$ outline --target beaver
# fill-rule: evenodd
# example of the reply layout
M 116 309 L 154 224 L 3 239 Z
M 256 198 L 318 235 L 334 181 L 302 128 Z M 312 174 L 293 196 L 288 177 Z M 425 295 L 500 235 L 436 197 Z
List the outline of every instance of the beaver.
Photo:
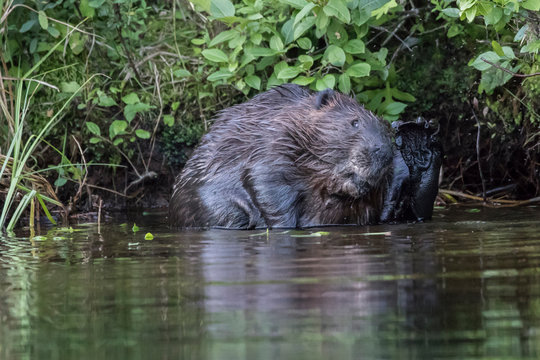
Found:
M 362 225 L 379 221 L 385 202 L 385 195 L 392 181 L 394 156 L 393 131 L 388 122 L 381 120 L 350 97 L 329 89 L 317 93 L 294 84 L 286 84 L 271 89 L 242 104 L 236 105 L 221 111 L 175 182 L 169 208 L 170 224 L 176 227 L 219 227 L 243 229 L 284 227 L 290 228 L 332 224 L 355 224 Z M 403 186 L 401 181 L 396 187 Z
M 415 121 L 407 122 L 397 121 L 391 124 L 395 131 L 395 141 L 396 147 L 394 152 L 392 180 L 387 190 L 381 217 L 381 222 L 420 221 L 431 219 L 433 210 L 433 206 L 438 190 L 438 180 L 442 159 L 442 148 L 437 135 L 440 128 L 420 117 Z

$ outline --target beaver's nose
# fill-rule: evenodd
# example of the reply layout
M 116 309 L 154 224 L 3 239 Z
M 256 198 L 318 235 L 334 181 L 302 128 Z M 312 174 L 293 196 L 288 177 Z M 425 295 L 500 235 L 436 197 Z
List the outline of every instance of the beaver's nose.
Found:
M 377 164 L 381 167 L 385 167 L 391 164 L 393 158 L 393 154 L 392 147 L 390 146 L 376 146 L 371 149 L 370 154 L 371 157 L 373 162 Z

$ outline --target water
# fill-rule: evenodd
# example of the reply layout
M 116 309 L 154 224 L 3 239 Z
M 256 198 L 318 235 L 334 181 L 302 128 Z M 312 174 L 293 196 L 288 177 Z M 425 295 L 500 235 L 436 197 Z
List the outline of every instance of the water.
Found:
M 463 209 L 436 211 L 433 221 L 422 224 L 411 224 L 313 229 L 306 231 L 232 231 L 220 230 L 181 232 L 168 230 L 161 215 L 130 219 L 127 226 L 114 223 L 103 225 L 99 236 L 96 224 L 76 225 L 72 232 L 48 228 L 32 239 L 0 239 L 0 359 L 438 359 L 540 359 L 540 208 L 484 210 L 471 214 Z M 134 235 L 131 228 L 135 220 L 141 230 Z M 143 240 L 147 231 L 156 237 L 152 240 Z

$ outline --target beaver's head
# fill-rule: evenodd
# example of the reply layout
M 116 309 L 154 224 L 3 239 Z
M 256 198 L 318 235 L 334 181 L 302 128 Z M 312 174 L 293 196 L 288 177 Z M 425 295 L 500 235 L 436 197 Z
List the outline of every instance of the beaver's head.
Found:
M 298 161 L 303 165 L 313 170 L 313 174 L 320 183 L 317 187 L 331 195 L 344 196 L 356 199 L 364 198 L 370 194 L 378 193 L 390 175 L 393 156 L 392 132 L 390 125 L 359 105 L 355 100 L 348 96 L 330 90 L 326 90 L 314 94 L 306 99 L 307 116 L 303 119 L 300 134 L 305 152 Z

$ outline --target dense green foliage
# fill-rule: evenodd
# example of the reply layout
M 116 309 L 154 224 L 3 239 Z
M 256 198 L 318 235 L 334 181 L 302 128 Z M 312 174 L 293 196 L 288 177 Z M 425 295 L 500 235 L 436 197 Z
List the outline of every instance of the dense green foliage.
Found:
M 42 146 L 24 165 L 34 170 L 58 164 L 48 175 L 63 199 L 75 207 L 82 188 L 90 195 L 91 186 L 105 187 L 140 200 L 140 184 L 163 173 L 162 184 L 170 186 L 171 165 L 176 172 L 206 129 L 214 113 L 278 84 L 292 82 L 320 90 L 330 87 L 353 95 L 368 108 L 390 121 L 422 114 L 441 121 L 449 155 L 447 183 L 452 186 L 459 173 L 464 188 L 477 189 L 478 179 L 471 166 L 462 164 L 477 162 L 473 137 L 462 136 L 475 131 L 471 107 L 480 118 L 482 137 L 495 142 L 482 144 L 486 160 L 510 143 L 512 148 L 499 154 L 510 160 L 517 150 L 521 162 L 514 176 L 499 169 L 490 173 L 494 186 L 527 178 L 524 194 L 538 193 L 538 159 L 540 135 L 540 85 L 539 46 L 540 0 L 432 0 L 428 2 L 392 0 L 278 0 L 209 0 L 160 2 L 137 0 L 69 0 L 52 2 L 0 1 L 0 102 L 3 106 L 0 124 L 0 154 L 5 154 L 15 139 L 14 124 L 17 79 L 39 63 L 29 77 L 42 83 L 24 81 L 22 94 L 29 93 L 24 133 L 39 133 L 70 98 L 75 98 L 50 130 L 49 142 L 58 152 Z M 91 208 L 93 201 L 89 195 L 85 204 Z M 103 162 L 113 166 L 89 166 Z

